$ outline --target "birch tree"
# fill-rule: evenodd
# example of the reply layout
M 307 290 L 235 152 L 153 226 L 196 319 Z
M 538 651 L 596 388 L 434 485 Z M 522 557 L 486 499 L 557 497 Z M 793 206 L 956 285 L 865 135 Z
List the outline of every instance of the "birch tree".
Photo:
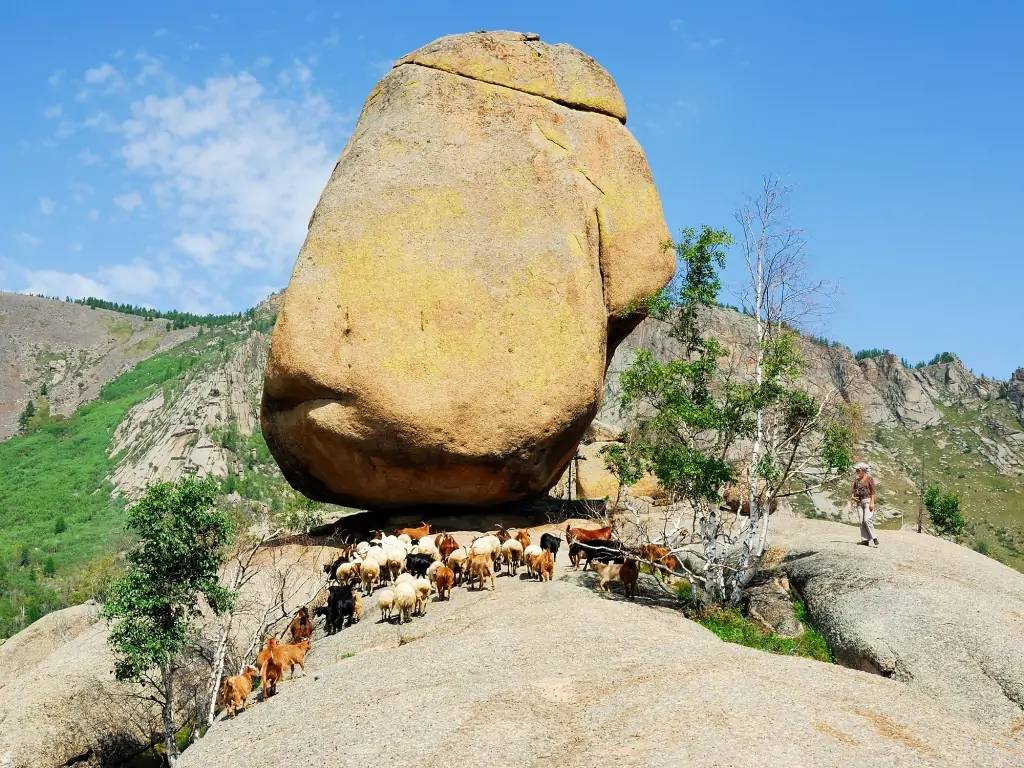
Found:
M 726 231 L 703 227 L 700 233 L 688 228 L 674 246 L 678 262 L 677 277 L 667 289 L 647 302 L 648 312 L 666 321 L 677 352 L 673 359 L 659 360 L 649 350 L 639 349 L 631 365 L 620 375 L 620 405 L 635 423 L 623 442 L 605 450 L 605 461 L 624 487 L 637 482 L 644 473 L 654 474 L 672 502 L 659 521 L 653 521 L 627 499 L 625 506 L 633 510 L 640 551 L 648 542 L 668 548 L 673 566 L 651 561 L 652 568 L 673 570 L 689 579 L 694 597 L 705 603 L 739 603 L 767 545 L 769 515 L 781 497 L 791 492 L 795 478 L 838 471 L 849 465 L 849 431 L 835 417 L 832 397 L 817 398 L 795 386 L 803 365 L 794 333 L 785 330 L 779 306 L 784 301 L 796 235 L 791 233 L 778 240 L 767 230 L 760 240 L 745 231 L 743 245 L 753 244 L 752 272 L 755 282 L 753 360 L 749 370 L 735 362 L 742 350 L 730 350 L 712 335 L 713 317 L 722 285 L 719 274 L 732 239 Z M 744 498 L 730 505 L 729 492 L 738 485 L 745 485 Z M 810 298 L 799 288 L 792 293 L 794 304 Z M 651 532 L 660 526 L 660 534 L 652 541 Z
M 230 608 L 232 594 L 219 583 L 218 573 L 223 549 L 231 537 L 231 527 L 226 515 L 214 506 L 216 486 L 212 480 L 187 477 L 173 483 L 161 483 L 148 487 L 144 496 L 127 510 L 127 527 L 141 539 L 138 547 L 128 553 L 128 570 L 114 586 L 102 613 L 113 622 L 108 641 L 114 654 L 116 679 L 141 684 L 147 698 L 160 709 L 167 762 L 174 766 L 179 753 L 175 735 L 180 725 L 176 720 L 175 703 L 182 697 L 174 690 L 178 672 L 192 663 L 194 654 L 190 647 L 195 637 L 194 622 L 201 616 L 200 597 L 217 616 Z

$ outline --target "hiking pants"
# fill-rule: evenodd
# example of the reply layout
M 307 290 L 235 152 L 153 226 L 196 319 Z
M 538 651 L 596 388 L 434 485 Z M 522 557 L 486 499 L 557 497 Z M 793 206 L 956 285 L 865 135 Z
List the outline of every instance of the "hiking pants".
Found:
M 859 502 L 860 512 L 860 529 L 862 540 L 871 541 L 876 538 L 874 527 L 874 513 L 870 508 L 870 499 L 864 499 Z

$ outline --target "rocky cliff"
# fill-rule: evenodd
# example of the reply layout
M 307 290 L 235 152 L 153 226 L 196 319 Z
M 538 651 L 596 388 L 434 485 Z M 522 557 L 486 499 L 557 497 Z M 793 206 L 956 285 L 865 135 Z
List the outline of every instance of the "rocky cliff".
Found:
M 221 478 L 225 494 L 241 503 L 258 503 L 279 514 L 302 506 L 304 500 L 285 483 L 257 427 L 259 399 L 270 328 L 280 300 L 276 296 L 250 317 L 217 329 L 193 329 L 163 336 L 132 376 L 118 378 L 118 392 L 129 390 L 125 409 L 107 414 L 108 422 L 86 425 L 77 416 L 34 435 L 0 443 L 6 473 L 0 479 L 0 505 L 6 522 L 0 541 L 6 560 L 14 565 L 1 580 L 0 621 L 9 634 L 50 610 L 88 597 L 96 576 L 91 570 L 99 557 L 112 558 L 121 540 L 121 506 L 150 482 L 196 472 Z M 918 479 L 959 489 L 971 526 L 966 543 L 1018 569 L 1024 569 L 1024 431 L 1020 422 L 1024 391 L 1024 372 L 1003 383 L 975 376 L 957 360 L 909 370 L 891 355 L 857 361 L 848 348 L 801 340 L 806 361 L 805 385 L 816 393 L 837 390 L 861 409 L 864 426 L 861 452 L 874 466 L 887 527 L 916 526 L 919 504 Z M 618 375 L 640 345 L 663 357 L 676 352 L 662 322 L 647 319 L 622 342 L 610 365 L 603 405 L 573 468 L 574 493 L 597 498 L 615 495 L 616 484 L 605 470 L 598 450 L 626 424 L 616 405 Z M 160 323 L 49 300 L 2 295 L 3 307 L 26 305 L 28 314 L 17 320 L 19 344 L 29 337 L 37 356 L 64 354 L 68 322 L 121 324 L 153 339 Z M 736 364 L 750 364 L 749 318 L 725 308 L 714 313 L 714 331 L 730 345 Z M 848 518 L 845 482 L 793 502 L 802 514 L 841 520 Z M 647 478 L 634 490 L 636 495 L 657 496 L 657 486 Z M 132 390 L 145 366 L 167 369 L 141 377 L 150 383 Z M 54 480 L 54 472 L 73 479 L 78 488 Z M 66 518 L 69 531 L 56 534 L 55 521 Z M 319 510 L 325 520 L 341 510 L 325 506 Z M 47 557 L 54 559 L 56 573 L 45 573 Z M 92 468 L 87 479 L 80 473 L 82 463 Z M 78 446 L 78 455 L 67 451 L 68 440 Z
M 1024 370 L 1005 383 L 972 374 L 959 359 L 909 369 L 892 353 L 858 360 L 849 348 L 801 336 L 798 346 L 806 364 L 800 384 L 818 398 L 832 392 L 857 408 L 862 426 L 858 453 L 871 464 L 879 483 L 880 507 L 890 526 L 916 525 L 922 483 L 935 482 L 962 494 L 964 511 L 972 523 L 971 542 L 1022 570 L 1024 563 Z M 618 376 L 642 347 L 661 359 L 678 357 L 681 353 L 663 321 L 647 319 L 623 341 L 611 362 L 602 406 L 591 433 L 606 439 L 628 426 L 628 418 L 618 407 Z M 749 373 L 754 357 L 752 320 L 741 313 L 723 308 L 712 313 L 711 332 L 725 343 L 730 355 L 724 364 Z M 812 516 L 843 519 L 849 515 L 845 482 L 807 497 L 797 497 L 793 502 L 798 510 Z M 592 462 L 585 445 L 583 454 Z
M 52 416 L 68 416 L 82 404 L 96 398 L 102 386 L 147 357 L 173 347 L 196 334 L 197 328 L 168 330 L 169 323 L 60 301 L 0 291 L 0 441 L 18 432 L 18 418 L 29 401 L 34 400 Z M 40 394 L 45 384 L 46 394 Z

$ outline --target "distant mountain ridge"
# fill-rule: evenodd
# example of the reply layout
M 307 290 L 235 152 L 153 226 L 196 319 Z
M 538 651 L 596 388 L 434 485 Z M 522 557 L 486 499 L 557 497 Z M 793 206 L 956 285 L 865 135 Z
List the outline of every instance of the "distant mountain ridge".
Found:
M 303 507 L 307 502 L 288 487 L 268 451 L 259 427 L 259 408 L 269 337 L 281 296 L 272 296 L 252 311 L 222 326 L 167 331 L 165 322 L 34 297 L 0 293 L 0 358 L 4 436 L 17 429 L 18 413 L 46 381 L 52 410 L 69 418 L 44 420 L 27 436 L 0 441 L 0 561 L 12 564 L 0 573 L 0 636 L 48 611 L 90 597 L 122 543 L 122 508 L 150 482 L 194 474 L 215 475 L 230 503 L 263 505 L 276 514 Z M 892 354 L 857 360 L 848 348 L 801 338 L 807 385 L 818 391 L 836 390 L 860 407 L 866 429 L 860 453 L 872 463 L 879 483 L 882 512 L 909 525 L 917 521 L 919 477 L 959 490 L 974 526 L 967 543 L 1024 571 L 1024 370 L 1005 382 L 974 376 L 958 360 L 909 370 Z M 629 423 L 616 407 L 618 375 L 641 345 L 660 357 L 675 354 L 664 324 L 648 318 L 622 344 L 612 359 L 598 426 L 614 431 Z M 750 319 L 738 312 L 721 308 L 713 314 L 713 332 L 741 359 L 750 357 Z M 845 481 L 792 504 L 807 515 L 842 519 L 847 513 Z

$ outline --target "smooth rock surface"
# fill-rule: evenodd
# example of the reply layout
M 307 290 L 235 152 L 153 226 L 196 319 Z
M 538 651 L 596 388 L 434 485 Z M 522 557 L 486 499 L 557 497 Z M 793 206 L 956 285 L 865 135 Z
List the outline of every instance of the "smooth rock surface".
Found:
M 84 765 L 96 765 L 132 754 L 148 744 L 148 733 L 141 732 L 135 725 L 149 721 L 148 708 L 127 696 L 129 689 L 114 683 L 112 675 L 113 659 L 106 645 L 106 622 L 99 618 L 99 606 L 91 602 L 49 614 L 0 645 L 0 765 L 4 768 L 54 768 L 75 762 Z
M 1024 576 L 994 560 L 947 541 L 911 531 L 879 531 L 880 548 L 860 547 L 857 529 L 813 520 L 787 520 L 780 515 L 773 544 L 789 550 L 781 568 L 805 600 L 811 619 L 843 663 L 896 679 L 928 698 L 987 726 L 995 733 L 1024 732 Z
M 374 597 L 367 600 L 363 622 L 314 644 L 304 677 L 283 683 L 277 696 L 265 703 L 256 700 L 235 720 L 220 722 L 180 760 L 182 768 L 218 768 L 225 766 L 313 768 L 376 765 L 422 767 L 468 765 L 588 766 L 610 764 L 645 766 L 798 766 L 842 767 L 921 766 L 1010 768 L 1024 761 L 1024 744 L 1013 736 L 990 729 L 909 686 L 860 671 L 728 645 L 649 594 L 634 603 L 593 591 L 596 574 L 571 571 L 563 546 L 552 584 L 499 576 L 496 591 L 470 592 L 457 587 L 450 602 L 431 602 L 426 615 L 402 626 L 379 623 Z
M 368 97 L 361 117 L 316 208 L 272 338 L 261 419 L 268 443 L 290 483 L 313 498 L 365 507 L 398 507 L 420 504 L 490 505 L 536 496 L 556 483 L 600 404 L 607 361 L 618 341 L 640 321 L 634 305 L 666 283 L 675 268 L 662 211 L 643 151 L 625 128 L 622 98 L 609 75 L 590 58 L 566 45 L 552 46 L 520 33 L 500 32 L 445 37 L 399 60 Z

